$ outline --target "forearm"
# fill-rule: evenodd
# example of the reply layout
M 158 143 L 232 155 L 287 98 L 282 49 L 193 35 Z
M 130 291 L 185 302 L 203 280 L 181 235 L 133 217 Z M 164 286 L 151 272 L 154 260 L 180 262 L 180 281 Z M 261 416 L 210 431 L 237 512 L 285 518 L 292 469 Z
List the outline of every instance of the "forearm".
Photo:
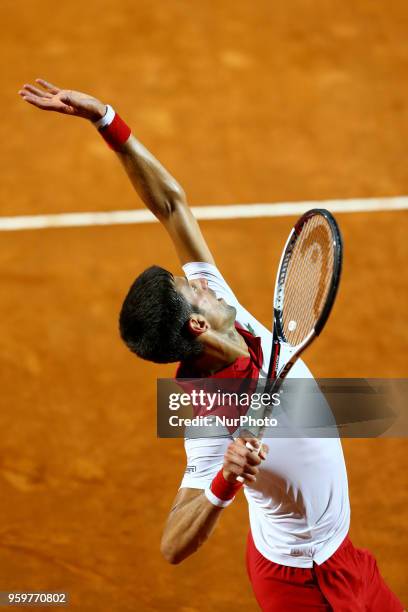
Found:
M 171 563 L 175 564 L 179 563 L 192 554 L 209 538 L 221 514 L 222 508 L 212 505 L 208 500 L 203 492 L 187 502 L 178 507 L 176 506 L 170 514 L 162 537 L 161 550 L 164 557 Z
M 167 231 L 176 249 L 182 264 L 192 261 L 201 261 L 214 264 L 214 260 L 197 222 L 187 204 L 184 192 L 179 184 L 148 150 L 130 133 L 130 129 L 109 106 L 107 111 L 96 122 L 96 126 L 105 140 L 116 152 L 131 182 L 139 196 L 150 210 L 159 220 Z
M 174 211 L 175 207 L 185 201 L 184 193 L 181 187 L 171 175 L 147 149 L 132 135 L 117 153 L 120 160 L 133 186 L 140 197 L 153 214 L 161 220 L 168 218 L 169 214 Z
M 134 187 L 149 209 L 162 221 L 166 220 L 179 203 L 185 203 L 184 194 L 181 188 L 175 180 L 147 150 L 130 134 L 130 129 L 111 108 L 96 98 L 82 92 L 60 88 L 42 79 L 36 79 L 36 85 L 25 84 L 19 93 L 25 101 L 41 109 L 83 118 L 93 123 L 108 143 L 117 153 Z
M 267 447 L 261 447 L 258 452 L 259 442 L 253 438 L 242 439 L 238 438 L 230 443 L 225 453 L 222 467 L 212 480 L 210 485 L 204 492 L 194 488 L 180 488 L 171 511 L 163 534 L 161 546 L 162 553 L 169 562 L 175 564 L 180 562 L 197 550 L 210 536 L 220 516 L 222 509 L 230 505 L 241 488 L 243 482 L 248 484 L 255 482 L 259 464 L 266 457 Z

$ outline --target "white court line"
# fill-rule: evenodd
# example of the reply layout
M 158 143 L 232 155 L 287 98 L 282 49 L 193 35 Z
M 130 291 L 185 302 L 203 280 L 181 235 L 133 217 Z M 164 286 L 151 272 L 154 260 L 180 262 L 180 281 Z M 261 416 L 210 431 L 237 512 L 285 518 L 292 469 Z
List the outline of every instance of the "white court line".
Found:
M 395 211 L 408 209 L 408 196 L 397 196 L 397 197 L 333 200 L 256 204 L 239 204 L 190 207 L 197 219 L 215 220 L 220 219 L 233 219 L 271 217 L 282 217 L 301 214 L 312 208 L 326 208 L 335 213 Z M 157 221 L 149 210 L 136 210 L 101 212 L 68 213 L 27 216 L 0 217 L 0 231 L 6 231 L 27 230 L 62 227 L 75 227 L 149 223 Z

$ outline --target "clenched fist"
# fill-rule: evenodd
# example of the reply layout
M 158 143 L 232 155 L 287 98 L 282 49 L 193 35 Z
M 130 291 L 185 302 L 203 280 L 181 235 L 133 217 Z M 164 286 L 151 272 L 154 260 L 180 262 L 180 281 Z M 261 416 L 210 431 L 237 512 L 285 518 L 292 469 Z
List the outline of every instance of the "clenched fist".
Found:
M 259 441 L 255 438 L 246 438 L 248 439 L 237 438 L 229 445 L 224 456 L 223 471 L 224 478 L 229 482 L 233 482 L 240 476 L 247 484 L 255 482 L 259 470 L 259 466 L 266 457 L 269 448 L 265 445 L 260 446 Z M 248 446 L 252 447 L 253 451 Z

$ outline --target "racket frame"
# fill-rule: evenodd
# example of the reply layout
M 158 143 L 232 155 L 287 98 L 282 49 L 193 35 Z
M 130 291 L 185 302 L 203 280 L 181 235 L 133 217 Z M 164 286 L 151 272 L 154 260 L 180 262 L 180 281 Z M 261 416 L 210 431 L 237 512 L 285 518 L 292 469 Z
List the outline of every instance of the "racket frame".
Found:
M 327 320 L 333 306 L 337 293 L 341 275 L 343 243 L 339 228 L 332 214 L 325 209 L 314 208 L 303 214 L 293 227 L 282 252 L 275 284 L 274 297 L 274 315 L 272 349 L 268 373 L 268 378 L 272 390 L 276 392 L 278 385 L 278 380 L 283 380 L 299 357 L 316 336 L 320 334 Z M 282 324 L 282 307 L 284 296 L 286 275 L 290 256 L 305 224 L 315 215 L 322 215 L 329 224 L 333 239 L 333 249 L 334 257 L 332 278 L 324 307 L 314 327 L 300 345 L 292 346 L 286 341 Z

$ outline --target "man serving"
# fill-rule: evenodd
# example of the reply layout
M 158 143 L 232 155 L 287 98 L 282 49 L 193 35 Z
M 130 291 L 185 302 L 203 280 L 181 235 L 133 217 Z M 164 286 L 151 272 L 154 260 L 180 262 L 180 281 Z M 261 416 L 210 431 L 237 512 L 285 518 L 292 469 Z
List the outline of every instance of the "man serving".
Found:
M 187 468 L 165 526 L 162 541 L 162 553 L 170 563 L 179 563 L 198 549 L 209 537 L 225 509 L 242 488 L 248 503 L 250 523 L 247 552 L 248 573 L 259 605 L 266 611 L 336 610 L 355 612 L 364 610 L 398 612 L 403 608 L 380 576 L 374 557 L 367 551 L 355 548 L 348 537 L 350 518 L 346 469 L 340 439 L 307 438 L 271 439 L 260 450 L 258 440 L 224 437 L 186 439 Z M 176 249 L 185 275 L 177 276 L 158 266 L 152 266 L 137 277 L 124 300 L 120 315 L 120 333 L 127 346 L 138 356 L 158 363 L 179 362 L 177 378 L 254 379 L 264 376 L 271 350 L 271 334 L 239 302 L 219 271 L 186 200 L 183 190 L 175 180 L 132 134 L 130 129 L 111 107 L 86 94 L 59 88 L 39 78 L 36 85 L 25 84 L 19 93 L 24 100 L 38 108 L 84 118 L 90 121 L 117 155 L 137 193 L 166 229 Z M 288 377 L 313 378 L 305 364 L 299 359 Z

